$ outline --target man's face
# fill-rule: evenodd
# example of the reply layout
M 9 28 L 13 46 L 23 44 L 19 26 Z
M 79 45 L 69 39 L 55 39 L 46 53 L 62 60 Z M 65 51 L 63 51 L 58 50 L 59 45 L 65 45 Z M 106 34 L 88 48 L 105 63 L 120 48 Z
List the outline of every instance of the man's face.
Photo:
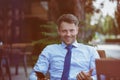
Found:
M 60 35 L 62 41 L 67 45 L 68 45 L 74 42 L 76 39 L 78 32 L 78 26 L 76 26 L 76 25 L 72 23 L 62 22 L 58 30 L 58 34 Z

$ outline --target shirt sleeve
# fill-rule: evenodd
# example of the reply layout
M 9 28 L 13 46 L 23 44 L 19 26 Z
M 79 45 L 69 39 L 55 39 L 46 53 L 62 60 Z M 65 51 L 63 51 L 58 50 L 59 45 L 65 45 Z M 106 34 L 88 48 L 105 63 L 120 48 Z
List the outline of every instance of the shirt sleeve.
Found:
M 93 75 L 95 76 L 91 76 L 93 80 L 97 80 L 97 75 Z
M 35 71 L 40 72 L 44 74 L 46 74 L 48 70 L 49 65 L 49 61 L 48 56 L 49 51 L 47 50 L 50 50 L 45 48 L 41 53 L 39 56 L 39 57 L 31 73 L 30 72 L 29 80 L 37 80 L 37 77 Z
M 93 73 L 92 71 L 92 76 L 90 76 L 94 79 L 92 80 L 97 80 L 96 72 L 95 59 L 99 59 L 100 58 L 98 53 L 96 49 L 94 47 L 91 51 L 91 53 L 93 53 L 92 57 L 91 58 L 91 62 L 90 66 L 91 64 L 90 68 L 94 68 Z
M 37 77 L 35 72 L 34 71 L 33 69 L 31 73 L 30 72 L 29 80 L 37 80 Z

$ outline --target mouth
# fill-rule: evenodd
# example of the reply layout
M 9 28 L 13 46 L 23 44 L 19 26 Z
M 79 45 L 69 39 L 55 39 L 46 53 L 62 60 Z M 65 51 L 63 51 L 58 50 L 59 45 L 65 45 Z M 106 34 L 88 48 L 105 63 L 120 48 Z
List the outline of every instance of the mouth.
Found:
M 69 41 L 70 39 L 71 41 L 71 37 L 65 37 L 65 40 Z
M 72 40 L 71 37 L 67 37 L 64 39 L 66 43 L 71 43 Z

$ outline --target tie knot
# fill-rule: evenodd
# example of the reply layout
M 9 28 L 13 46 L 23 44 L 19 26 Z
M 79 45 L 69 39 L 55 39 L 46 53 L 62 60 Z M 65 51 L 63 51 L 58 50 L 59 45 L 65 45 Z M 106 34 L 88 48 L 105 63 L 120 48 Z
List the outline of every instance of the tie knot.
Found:
M 68 45 L 66 48 L 66 49 L 71 50 L 73 46 L 72 45 Z

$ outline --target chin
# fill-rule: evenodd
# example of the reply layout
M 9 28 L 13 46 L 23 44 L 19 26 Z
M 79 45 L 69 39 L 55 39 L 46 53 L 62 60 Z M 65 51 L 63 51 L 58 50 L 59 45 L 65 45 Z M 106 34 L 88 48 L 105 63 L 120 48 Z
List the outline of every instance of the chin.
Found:
M 71 44 L 75 41 L 71 40 L 64 40 L 64 43 L 67 45 Z
M 72 42 L 66 42 L 66 45 L 72 44 Z

